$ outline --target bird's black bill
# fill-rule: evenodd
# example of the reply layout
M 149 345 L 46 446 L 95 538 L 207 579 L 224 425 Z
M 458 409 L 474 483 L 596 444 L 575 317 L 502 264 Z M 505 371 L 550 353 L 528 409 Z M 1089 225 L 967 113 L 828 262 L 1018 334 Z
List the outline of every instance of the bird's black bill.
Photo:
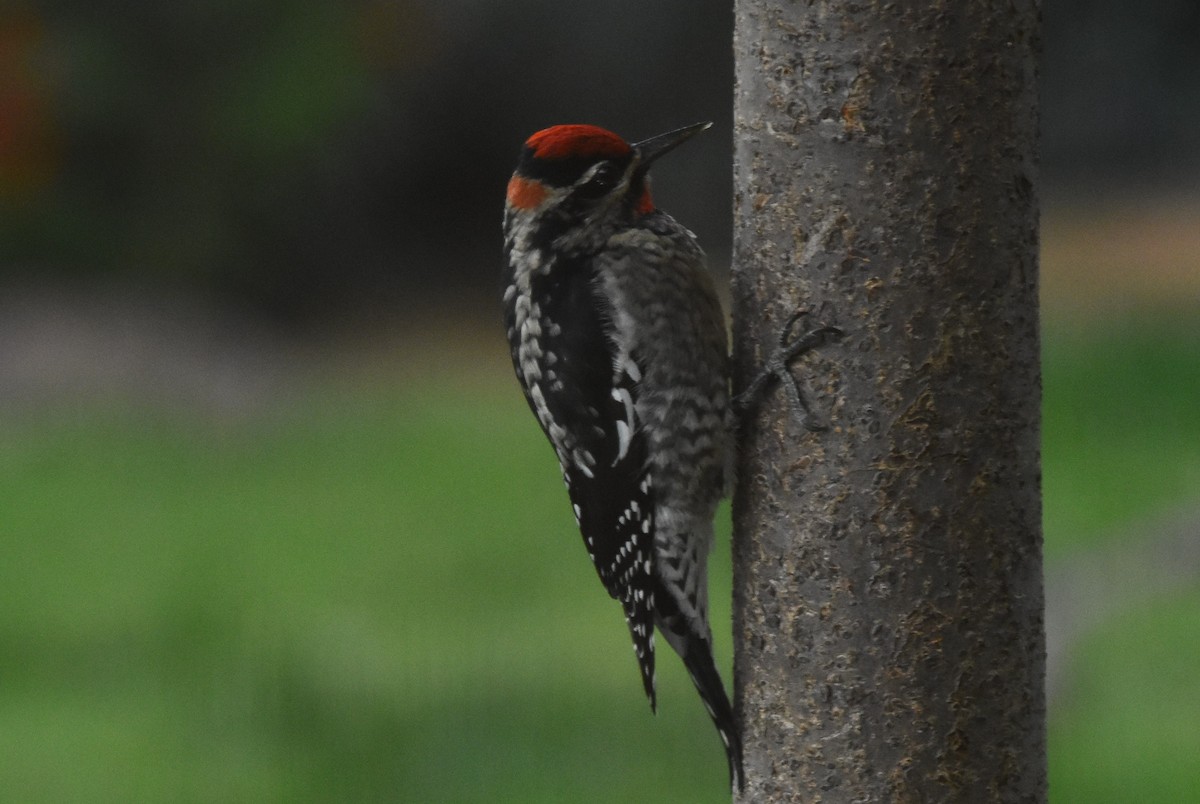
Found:
M 642 170 L 646 169 L 650 164 L 697 134 L 711 127 L 712 122 L 704 122 L 685 127 L 652 137 L 632 145 L 639 156 Z

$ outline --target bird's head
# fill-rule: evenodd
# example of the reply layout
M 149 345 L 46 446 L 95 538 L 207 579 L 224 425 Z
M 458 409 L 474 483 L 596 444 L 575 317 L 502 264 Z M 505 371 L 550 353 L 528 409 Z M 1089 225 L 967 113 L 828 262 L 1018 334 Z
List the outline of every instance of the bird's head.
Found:
M 654 211 L 647 174 L 653 162 L 696 134 L 710 127 L 712 123 L 699 123 L 631 144 L 610 131 L 591 125 L 558 125 L 536 132 L 525 142 L 517 167 L 508 185 L 506 211 L 509 222 L 520 221 L 552 238 L 606 229 L 605 224 L 625 221 Z

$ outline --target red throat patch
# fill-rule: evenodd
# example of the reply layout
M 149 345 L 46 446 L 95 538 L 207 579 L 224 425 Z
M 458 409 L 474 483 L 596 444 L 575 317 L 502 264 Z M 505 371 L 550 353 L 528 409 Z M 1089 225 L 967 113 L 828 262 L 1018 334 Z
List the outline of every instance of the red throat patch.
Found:
M 531 210 L 540 206 L 546 195 L 546 189 L 540 182 L 518 176 L 512 176 L 507 188 L 507 201 L 511 206 L 525 210 Z
M 636 204 L 635 211 L 641 215 L 649 214 L 655 210 L 655 207 L 648 185 L 643 191 Z
M 591 125 L 573 124 L 571 125 L 558 125 L 544 129 L 532 135 L 526 142 L 536 158 L 552 160 L 573 157 L 619 157 L 627 155 L 631 150 L 630 145 L 617 135 L 605 129 Z

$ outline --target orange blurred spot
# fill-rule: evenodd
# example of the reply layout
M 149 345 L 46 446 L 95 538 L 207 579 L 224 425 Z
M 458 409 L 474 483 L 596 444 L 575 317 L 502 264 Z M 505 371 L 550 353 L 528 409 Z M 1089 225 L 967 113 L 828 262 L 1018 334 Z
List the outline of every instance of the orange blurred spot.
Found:
M 59 162 L 59 134 L 53 124 L 49 101 L 49 87 L 36 66 L 36 54 L 44 39 L 43 27 L 39 18 L 31 11 L 8 12 L 0 21 L 0 196 L 6 199 L 23 197 L 47 185 L 56 173 Z

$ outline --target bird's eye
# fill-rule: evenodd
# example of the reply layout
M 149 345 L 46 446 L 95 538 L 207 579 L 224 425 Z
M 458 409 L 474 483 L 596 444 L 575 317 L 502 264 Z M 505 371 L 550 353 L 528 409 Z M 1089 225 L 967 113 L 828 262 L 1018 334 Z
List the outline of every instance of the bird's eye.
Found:
M 615 165 L 609 162 L 602 162 L 593 170 L 588 178 L 579 185 L 577 192 L 584 197 L 597 198 L 609 192 L 617 183 L 620 177 L 620 172 Z

